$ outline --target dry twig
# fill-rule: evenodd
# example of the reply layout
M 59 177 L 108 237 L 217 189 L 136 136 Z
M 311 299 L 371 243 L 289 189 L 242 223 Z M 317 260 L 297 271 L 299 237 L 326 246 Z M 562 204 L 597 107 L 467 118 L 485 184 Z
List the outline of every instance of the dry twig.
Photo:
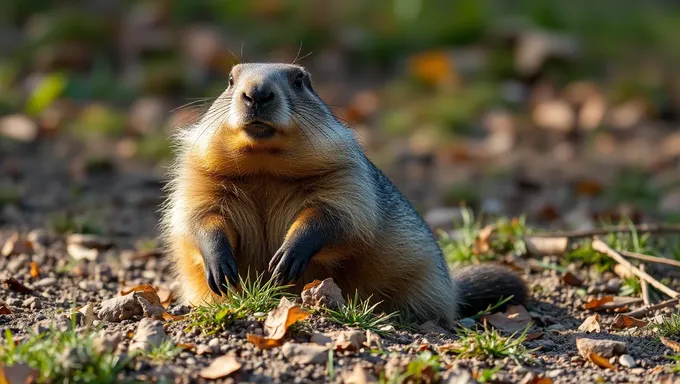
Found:
M 641 293 L 643 301 L 646 307 L 651 305 L 650 296 L 649 285 L 647 281 L 642 279 L 640 279 L 641 289 Z M 640 263 L 639 268 L 641 272 L 646 272 L 645 269 L 645 265 Z
M 602 253 L 613 259 L 617 262 L 630 270 L 633 274 L 641 279 L 646 281 L 660 291 L 673 298 L 680 296 L 680 294 L 660 282 L 645 272 L 641 271 L 627 260 L 619 253 L 611 248 L 599 238 L 595 237 L 592 242 L 592 246 L 595 251 Z
M 680 233 L 680 225 L 652 224 L 639 224 L 641 225 L 629 226 L 621 226 L 570 231 L 547 233 L 541 234 L 539 233 L 530 235 L 533 237 L 554 237 L 581 238 L 602 235 L 606 235 L 612 233 L 619 233 L 630 232 L 634 230 L 639 233 Z
M 680 302 L 680 298 L 673 298 L 657 304 L 645 307 L 626 313 L 627 317 L 628 316 L 639 318 L 640 316 L 644 316 L 650 312 L 655 310 L 672 306 Z
M 653 256 L 629 251 L 619 251 L 621 255 L 628 257 L 649 262 L 668 265 L 673 266 L 680 268 L 680 261 L 666 258 Z

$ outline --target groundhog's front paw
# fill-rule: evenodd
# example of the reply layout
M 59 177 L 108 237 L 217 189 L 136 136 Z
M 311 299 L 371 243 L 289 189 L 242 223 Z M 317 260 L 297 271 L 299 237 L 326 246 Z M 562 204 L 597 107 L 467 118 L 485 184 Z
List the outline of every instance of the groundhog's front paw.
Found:
M 205 273 L 206 279 L 211 290 L 218 295 L 227 294 L 228 290 L 227 283 L 227 278 L 230 285 L 235 287 L 238 283 L 237 265 L 233 257 L 229 251 L 221 253 L 204 256 Z
M 274 269 L 272 277 L 277 283 L 284 284 L 290 283 L 299 279 L 303 274 L 312 256 L 308 250 L 304 249 L 306 247 L 297 247 L 284 244 L 279 249 L 271 260 L 269 266 L 269 271 Z

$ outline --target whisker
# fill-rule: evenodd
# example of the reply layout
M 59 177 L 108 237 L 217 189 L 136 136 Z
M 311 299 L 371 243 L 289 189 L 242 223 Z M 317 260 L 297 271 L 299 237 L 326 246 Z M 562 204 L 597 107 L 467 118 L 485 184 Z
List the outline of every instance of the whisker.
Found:
M 293 64 L 295 64 L 298 59 L 299 56 L 301 52 L 302 46 L 302 42 L 301 40 L 300 45 L 298 51 L 295 58 L 292 63 Z

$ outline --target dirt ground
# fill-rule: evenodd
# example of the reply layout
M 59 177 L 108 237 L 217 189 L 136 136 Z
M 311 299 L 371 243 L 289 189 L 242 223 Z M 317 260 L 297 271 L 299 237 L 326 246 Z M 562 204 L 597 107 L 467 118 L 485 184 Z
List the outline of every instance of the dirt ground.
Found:
M 45 249 L 0 258 L 0 280 L 15 279 L 32 289 L 31 293 L 20 293 L 5 284 L 0 285 L 0 299 L 13 313 L 0 316 L 0 330 L 9 329 L 19 338 L 45 322 L 60 323 L 73 307 L 116 297 L 122 285 L 149 284 L 171 290 L 181 283 L 170 276 L 167 260 L 157 251 L 153 240 L 157 235 L 158 206 L 162 201 L 163 170 L 120 163 L 102 170 L 78 168 L 78 148 L 67 142 L 55 139 L 24 146 L 10 147 L 2 164 L 2 177 L 19 178 L 27 190 L 19 203 L 6 205 L 0 215 L 0 244 L 16 231 L 40 233 Z M 523 344 L 530 349 L 537 348 L 532 354 L 535 362 L 519 364 L 507 358 L 497 360 L 457 359 L 451 354 L 442 354 L 443 367 L 456 368 L 472 372 L 501 365 L 492 382 L 535 383 L 539 377 L 550 378 L 554 383 L 593 382 L 658 382 L 667 377 L 671 361 L 663 356 L 672 352 L 659 342 L 657 333 L 647 327 L 618 330 L 611 329 L 616 313 L 599 312 L 602 332 L 586 335 L 578 329 L 585 318 L 596 313 L 583 308 L 589 297 L 606 292 L 607 286 L 619 278 L 609 272 L 598 280 L 587 277 L 582 288 L 564 284 L 561 272 L 538 268 L 525 259 L 514 262 L 531 287 L 531 299 L 526 307 L 535 324 L 529 332 L 536 338 Z M 138 360 L 124 372 L 124 378 L 157 381 L 198 382 L 197 373 L 219 355 L 232 354 L 240 358 L 243 367 L 223 382 L 328 382 L 331 378 L 326 359 L 319 363 L 293 364 L 283 355 L 281 347 L 262 351 L 246 340 L 245 334 L 262 328 L 262 320 L 251 319 L 237 322 L 224 331 L 208 337 L 196 332 L 187 332 L 183 323 L 167 323 L 165 329 L 175 343 L 194 344 L 197 349 L 184 351 L 169 361 Z M 378 354 L 369 350 L 336 352 L 333 361 L 335 382 L 353 382 L 347 376 L 358 363 L 370 372 L 377 372 L 385 366 L 401 364 L 398 356 L 413 356 L 426 349 L 437 351 L 438 347 L 457 340 L 455 333 L 427 326 L 414 331 L 399 329 L 382 336 L 383 347 L 393 354 Z M 71 225 L 96 227 L 114 246 L 99 254 L 96 262 L 76 261 L 66 252 L 65 237 L 51 230 L 65 212 L 75 218 L 88 217 Z M 604 369 L 584 360 L 576 348 L 576 339 L 583 336 L 624 341 L 635 363 L 635 368 L 624 367 L 614 359 L 617 370 Z M 291 338 L 306 343 L 313 332 L 328 332 L 342 328 L 317 315 L 313 315 Z M 139 317 L 105 325 L 108 331 L 122 335 L 137 330 Z M 680 289 L 679 275 L 670 268 L 653 268 L 654 276 L 671 278 L 667 282 L 670 288 Z M 186 314 L 190 308 L 171 302 L 168 311 L 176 315 Z M 648 314 L 648 320 L 655 315 L 673 313 L 673 307 Z M 37 265 L 40 274 L 32 278 L 31 261 Z M 452 376 L 449 382 L 462 382 Z M 197 355 L 198 345 L 205 352 Z M 579 294 L 579 290 L 586 290 L 588 295 Z

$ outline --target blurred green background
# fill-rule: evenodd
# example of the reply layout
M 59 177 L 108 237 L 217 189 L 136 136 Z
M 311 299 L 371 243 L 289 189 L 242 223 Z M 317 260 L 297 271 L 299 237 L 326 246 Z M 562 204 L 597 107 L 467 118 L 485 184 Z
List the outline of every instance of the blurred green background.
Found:
M 19 206 L 19 211 L 58 210 L 87 200 L 88 193 L 141 173 L 161 178 L 172 155 L 167 138 L 178 126 L 194 122 L 206 105 L 224 89 L 228 72 L 235 63 L 253 61 L 298 61 L 312 72 L 316 88 L 340 119 L 357 131 L 371 159 L 384 169 L 433 225 L 445 225 L 461 204 L 490 213 L 527 216 L 530 221 L 572 227 L 587 226 L 604 218 L 675 219 L 680 212 L 680 134 L 677 130 L 680 107 L 680 5 L 677 1 L 551 0 L 458 0 L 294 1 L 272 0 L 229 1 L 155 0 L 142 1 L 88 0 L 81 1 L 3 0 L 0 24 L 0 206 Z M 17 212 L 4 210 L 4 222 L 15 223 Z

